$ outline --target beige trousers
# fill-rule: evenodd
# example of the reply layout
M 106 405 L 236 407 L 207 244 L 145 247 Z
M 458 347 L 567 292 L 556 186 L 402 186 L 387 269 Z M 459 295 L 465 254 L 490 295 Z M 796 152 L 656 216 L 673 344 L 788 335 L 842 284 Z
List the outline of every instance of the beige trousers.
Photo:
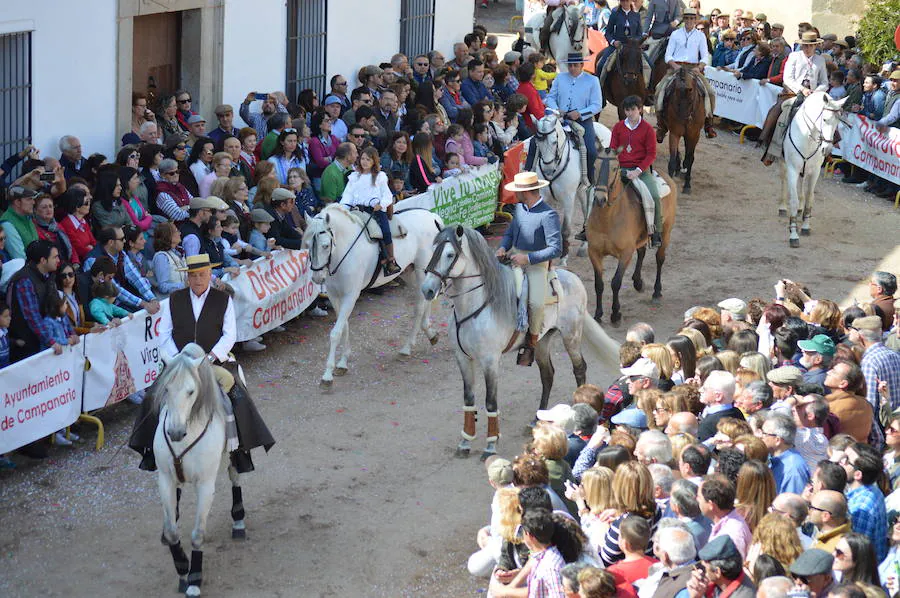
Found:
M 544 321 L 544 310 L 548 288 L 547 282 L 549 267 L 549 262 L 545 261 L 537 264 L 528 265 L 523 268 L 525 276 L 528 280 L 528 305 L 529 333 L 536 335 L 541 335 Z M 511 253 L 518 253 L 527 255 L 528 252 L 518 250 L 514 248 Z
M 235 382 L 232 374 L 223 367 L 213 364 L 212 367 L 213 373 L 218 383 L 225 393 L 228 394 L 233 387 Z

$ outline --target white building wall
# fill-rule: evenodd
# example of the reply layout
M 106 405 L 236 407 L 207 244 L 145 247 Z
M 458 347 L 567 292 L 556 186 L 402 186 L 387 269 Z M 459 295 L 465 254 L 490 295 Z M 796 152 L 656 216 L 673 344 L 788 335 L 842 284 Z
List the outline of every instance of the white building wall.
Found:
M 463 0 L 436 0 L 435 9 L 434 49 L 439 50 L 449 60 L 453 57 L 452 47 L 454 43 L 461 42 L 466 34 L 471 32 L 474 24 L 474 2 Z
M 26 2 L 3 1 L 0 11 L 0 34 L 32 30 L 32 132 L 34 143 L 44 156 L 59 156 L 58 141 L 62 134 L 73 134 L 79 137 L 86 154 L 99 151 L 109 156 L 117 145 L 115 126 L 116 98 L 116 0 L 91 0 L 89 9 L 81 2 L 67 0 L 33 0 Z
M 400 28 L 400 0 L 380 0 L 376 3 L 371 0 L 330 0 L 328 4 L 327 21 L 327 33 L 326 71 L 329 80 L 332 75 L 340 73 L 349 79 L 351 89 L 358 85 L 356 74 L 362 66 L 389 61 L 392 55 L 399 51 Z M 329 84 L 326 80 L 326 91 Z
M 226 0 L 224 17 L 223 78 L 223 103 L 231 104 L 235 111 L 235 126 L 240 127 L 244 125 L 238 114 L 239 105 L 250 91 L 266 92 L 284 89 L 286 68 L 287 28 L 287 11 L 285 0 Z M 208 123 L 208 130 L 216 127 L 215 121 Z

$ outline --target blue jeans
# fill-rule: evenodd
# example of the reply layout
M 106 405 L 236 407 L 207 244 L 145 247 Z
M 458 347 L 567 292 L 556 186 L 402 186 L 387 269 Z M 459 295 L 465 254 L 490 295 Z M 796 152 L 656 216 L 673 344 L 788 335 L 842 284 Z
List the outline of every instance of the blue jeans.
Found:
M 586 118 L 578 121 L 584 129 L 584 134 L 583 138 L 587 159 L 587 172 L 589 180 L 592 182 L 594 181 L 594 164 L 597 157 L 596 139 L 595 132 L 593 125 L 593 118 Z
M 384 245 L 388 245 L 392 244 L 392 240 L 389 220 L 387 214 L 384 210 L 375 210 L 371 208 L 366 208 L 366 211 L 370 212 L 382 231 L 383 238 L 382 242 Z

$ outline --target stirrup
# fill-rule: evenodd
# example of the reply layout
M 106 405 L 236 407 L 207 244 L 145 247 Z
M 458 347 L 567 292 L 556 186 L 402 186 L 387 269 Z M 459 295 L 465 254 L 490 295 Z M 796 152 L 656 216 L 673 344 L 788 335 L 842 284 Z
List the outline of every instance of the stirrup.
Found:
M 383 268 L 386 275 L 393 275 L 398 273 L 402 271 L 394 258 L 390 258 L 383 263 Z

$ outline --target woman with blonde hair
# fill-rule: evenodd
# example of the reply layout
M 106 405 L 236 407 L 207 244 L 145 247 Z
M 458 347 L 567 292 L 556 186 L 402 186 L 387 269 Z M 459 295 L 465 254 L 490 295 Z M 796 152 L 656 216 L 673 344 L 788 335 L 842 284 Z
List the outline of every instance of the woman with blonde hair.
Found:
M 766 380 L 766 375 L 771 368 L 771 360 L 766 356 L 758 352 L 748 352 L 741 355 L 740 360 L 740 367 L 753 371 L 758 375 L 760 380 Z
M 790 566 L 803 550 L 794 522 L 789 518 L 777 513 L 768 513 L 760 520 L 753 533 L 753 542 L 748 550 L 747 559 L 748 569 L 752 571 L 755 562 L 759 555 L 764 554 L 769 555 L 781 563 L 786 571 L 790 570 Z
M 682 432 L 669 436 L 672 445 L 673 459 L 676 463 L 679 461 L 681 453 L 686 447 L 697 442 L 697 439 L 691 434 Z M 673 473 L 678 477 L 678 473 L 677 470 L 673 469 Z
M 753 460 L 749 460 L 742 465 L 738 472 L 735 497 L 736 510 L 743 516 L 752 532 L 765 515 L 775 498 L 776 494 L 774 476 L 763 462 Z
M 657 429 L 658 427 L 655 423 L 654 413 L 657 405 L 663 394 L 659 389 L 654 388 L 639 390 L 634 396 L 634 404 L 643 411 L 646 416 L 648 424 L 651 429 Z
M 768 450 L 764 442 L 752 433 L 739 436 L 734 441 L 734 447 L 744 453 L 748 461 L 753 460 L 765 463 L 768 458 Z
M 580 485 L 570 487 L 565 496 L 577 504 L 581 525 L 594 551 L 598 553 L 608 530 L 608 522 L 599 517 L 604 511 L 614 506 L 613 486 L 614 474 L 613 470 L 603 466 L 595 466 L 585 471 L 582 476 Z
M 752 369 L 741 366 L 736 369 L 734 373 L 735 381 L 735 389 L 734 396 L 737 397 L 750 382 L 762 380 L 763 379 L 758 372 Z
M 646 518 L 651 527 L 651 535 L 655 532 L 657 524 L 662 516 L 662 511 L 654 499 L 654 483 L 648 467 L 637 461 L 629 461 L 617 467 L 613 480 L 614 507 L 616 511 L 616 518 L 611 522 L 600 549 L 600 557 L 606 567 L 623 559 L 624 554 L 619 545 L 620 526 L 626 517 L 636 516 Z M 649 545 L 648 550 L 653 548 Z
M 696 356 L 698 359 L 703 356 L 712 354 L 712 349 L 708 347 L 704 335 L 700 331 L 693 328 L 683 328 L 678 331 L 678 335 L 684 336 L 689 338 L 695 347 Z
M 664 391 L 668 390 L 674 386 L 672 382 L 672 376 L 675 369 L 673 360 L 670 352 L 667 346 L 659 343 L 649 343 L 642 348 L 642 356 L 652 361 L 659 368 L 659 388 Z
M 704 407 L 700 400 L 700 396 L 699 387 L 693 384 L 685 384 L 674 387 L 668 394 L 673 395 L 673 408 L 677 408 L 675 412 L 682 411 L 688 411 L 698 416 Z
M 618 592 L 613 575 L 607 571 L 594 567 L 587 567 L 578 573 L 579 592 L 578 595 L 582 598 L 617 598 Z
M 557 425 L 546 423 L 540 423 L 532 430 L 533 438 L 531 445 L 531 451 L 534 455 L 542 457 L 545 461 L 549 475 L 549 486 L 561 497 L 565 497 L 567 484 L 575 481 L 571 468 L 564 458 L 568 450 L 568 441 L 565 431 Z M 563 499 L 569 511 L 574 517 L 577 513 L 577 508 L 574 502 L 568 499 Z
M 728 372 L 734 374 L 740 366 L 740 356 L 735 351 L 729 350 L 722 350 L 717 353 L 716 356 Z
M 822 328 L 822 332 L 830 337 L 836 344 L 840 342 L 842 338 L 841 327 L 841 311 L 839 306 L 833 301 L 820 298 L 805 319 L 810 323 L 814 324 Z M 814 336 L 811 332 L 810 337 Z
M 722 443 L 716 442 L 717 449 L 723 446 L 733 446 L 734 442 L 738 437 L 749 434 L 752 434 L 752 430 L 746 421 L 732 417 L 724 417 L 717 422 L 716 428 L 717 433 L 715 437 L 725 442 Z

